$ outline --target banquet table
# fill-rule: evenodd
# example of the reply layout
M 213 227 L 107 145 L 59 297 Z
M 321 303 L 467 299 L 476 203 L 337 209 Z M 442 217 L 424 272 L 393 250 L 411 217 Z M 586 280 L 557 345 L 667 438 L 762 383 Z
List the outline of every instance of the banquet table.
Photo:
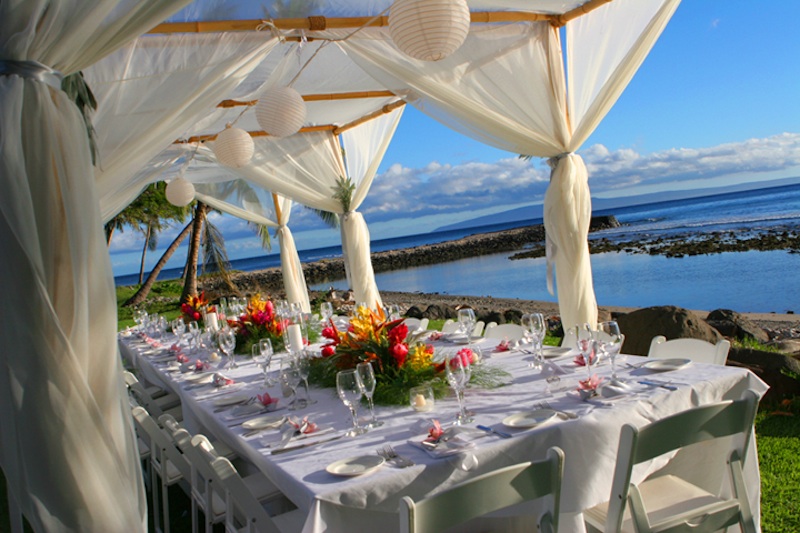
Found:
M 176 340 L 168 336 L 156 347 L 131 334 L 120 336 L 121 353 L 144 379 L 180 394 L 187 430 L 213 435 L 235 450 L 253 468 L 262 471 L 306 516 L 303 533 L 330 531 L 393 531 L 399 529 L 398 504 L 403 495 L 419 499 L 484 473 L 516 463 L 543 459 L 549 446 L 559 446 L 565 454 L 560 516 L 560 531 L 585 532 L 582 511 L 609 499 L 621 426 L 626 423 L 640 426 L 692 407 L 740 397 L 748 389 L 762 396 L 768 386 L 750 371 L 741 368 L 693 363 L 673 371 L 656 373 L 639 366 L 648 359 L 634 356 L 619 356 L 617 374 L 631 384 L 631 392 L 613 398 L 597 397 L 584 402 L 575 391 L 578 380 L 586 378 L 586 371 L 574 363 L 572 354 L 555 354 L 545 371 L 531 366 L 532 356 L 519 350 L 497 351 L 498 339 L 481 339 L 473 344 L 482 351 L 482 365 L 499 367 L 508 373 L 507 384 L 492 389 L 467 388 L 466 406 L 475 413 L 475 422 L 513 434 L 506 439 L 477 431 L 465 433 L 473 444 L 462 453 L 434 458 L 417 444 L 424 439 L 433 418 L 447 424 L 453 421 L 458 408 L 454 395 L 436 402 L 434 412 L 418 412 L 408 407 L 375 407 L 376 416 L 385 424 L 359 436 L 342 438 L 277 455 L 269 454 L 281 436 L 276 429 L 250 434 L 230 410 L 217 407 L 223 395 L 264 393 L 280 396 L 279 387 L 266 387 L 260 369 L 242 357 L 236 369 L 219 371 L 236 383 L 223 388 L 197 384 L 192 378 L 193 372 L 168 371 L 169 345 Z M 713 493 L 726 485 L 724 473 L 709 466 L 707 459 L 725 451 L 718 443 L 705 443 L 702 450 L 682 451 L 635 467 L 631 482 L 641 481 L 656 471 L 675 473 Z M 288 411 L 281 397 L 277 414 L 309 419 L 320 427 L 320 436 L 310 435 L 303 443 L 326 440 L 349 429 L 351 417 L 334 390 L 311 388 L 311 397 L 318 402 L 298 411 Z M 416 465 L 400 469 L 388 463 L 363 476 L 339 477 L 325 470 L 333 462 L 355 456 L 371 455 L 387 444 Z M 522 530 L 532 514 L 537 517 L 542 503 L 533 501 L 467 524 L 463 530 Z M 534 409 L 544 401 L 561 414 L 534 428 L 507 427 L 503 422 L 509 415 Z M 749 445 L 744 475 L 752 508 L 759 521 L 760 482 L 754 436 Z M 607 381 L 611 373 L 610 363 L 595 366 L 596 373 Z M 434 343 L 437 353 L 464 347 L 440 341 Z M 560 382 L 549 385 L 544 376 L 558 372 Z M 641 385 L 642 379 L 670 385 L 674 390 L 654 385 Z M 368 413 L 364 406 L 360 412 L 363 421 Z M 188 354 L 193 359 L 207 354 Z M 277 361 L 286 354 L 276 354 Z

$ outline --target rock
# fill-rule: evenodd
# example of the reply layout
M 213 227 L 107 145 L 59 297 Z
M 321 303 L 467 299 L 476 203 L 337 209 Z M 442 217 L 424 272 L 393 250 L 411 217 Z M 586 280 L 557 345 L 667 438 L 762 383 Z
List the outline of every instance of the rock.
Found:
M 769 345 L 774 347 L 784 353 L 790 355 L 797 357 L 800 356 L 800 339 L 782 339 L 784 340 L 773 341 Z
M 514 323 L 519 324 L 521 323 L 522 311 L 515 309 L 510 309 L 503 312 L 504 321 L 507 323 Z
M 589 232 L 610 228 L 614 228 L 622 226 L 621 225 L 614 215 L 606 215 L 604 216 L 591 216 L 590 223 Z
M 722 337 L 719 332 L 710 326 L 695 313 L 689 310 L 673 306 L 659 306 L 640 309 L 623 315 L 617 319 L 621 332 L 625 334 L 624 353 L 647 356 L 653 336 L 664 335 L 668 340 L 678 338 L 692 338 L 705 340 L 715 345 Z
M 709 313 L 705 321 L 726 337 L 740 340 L 744 340 L 748 337 L 762 343 L 766 343 L 770 340 L 769 336 L 765 330 L 741 314 L 731 310 L 725 309 L 718 309 Z
M 431 304 L 427 308 L 423 314 L 423 317 L 433 320 L 442 320 L 450 318 L 457 319 L 457 312 L 451 307 L 445 305 Z
M 498 311 L 494 310 L 486 309 L 481 309 L 480 311 L 476 310 L 476 320 L 482 321 L 486 324 L 489 324 L 491 322 L 495 322 L 498 324 L 506 323 L 503 314 Z
M 743 348 L 732 347 L 729 353 L 728 360 L 728 365 L 746 367 L 752 371 L 770 386 L 764 399 L 775 401 L 800 395 L 800 362 L 794 357 L 779 353 Z
M 415 305 L 409 308 L 406 312 L 404 317 L 413 318 L 417 318 L 419 319 L 424 318 L 423 313 L 423 312 L 420 308 Z

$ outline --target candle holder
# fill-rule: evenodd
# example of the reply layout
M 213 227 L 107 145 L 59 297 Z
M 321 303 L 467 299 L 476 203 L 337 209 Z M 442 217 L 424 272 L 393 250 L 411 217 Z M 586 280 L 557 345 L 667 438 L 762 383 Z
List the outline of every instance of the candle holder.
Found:
M 435 406 L 435 401 L 433 391 L 431 387 L 427 385 L 419 386 L 409 389 L 409 401 L 411 406 L 415 411 L 422 412 L 429 412 L 433 410 Z

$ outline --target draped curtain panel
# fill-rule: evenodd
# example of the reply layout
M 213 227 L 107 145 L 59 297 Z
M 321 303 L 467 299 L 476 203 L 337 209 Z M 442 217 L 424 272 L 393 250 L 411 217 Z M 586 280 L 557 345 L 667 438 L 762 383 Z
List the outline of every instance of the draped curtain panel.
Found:
M 420 110 L 461 133 L 501 149 L 520 154 L 552 158 L 551 184 L 545 198 L 545 225 L 556 272 L 560 312 L 563 324 L 597 323 L 597 307 L 592 282 L 587 237 L 591 209 L 587 172 L 580 156 L 574 154 L 608 112 L 646 56 L 677 7 L 679 0 L 615 0 L 567 24 L 566 68 L 562 52 L 560 31 L 546 22 L 473 27 L 464 44 L 454 54 L 438 62 L 428 63 L 411 59 L 394 47 L 386 29 L 370 28 L 339 44 L 370 75 Z
M 0 356 L 0 426 L 2 430 L 2 466 L 9 487 L 35 531 L 146 531 L 146 508 L 138 457 L 116 344 L 116 307 L 112 271 L 104 240 L 85 125 L 79 111 L 58 86 L 27 75 L 5 74 L 0 77 L 0 251 L 4 258 L 0 265 L 0 292 L 15 308 L 0 321 L 0 336 L 5 344 Z M 187 2 L 170 0 L 126 1 L 79 0 L 0 2 L 0 57 L 7 73 L 22 61 L 33 61 L 66 74 L 82 70 L 161 21 Z

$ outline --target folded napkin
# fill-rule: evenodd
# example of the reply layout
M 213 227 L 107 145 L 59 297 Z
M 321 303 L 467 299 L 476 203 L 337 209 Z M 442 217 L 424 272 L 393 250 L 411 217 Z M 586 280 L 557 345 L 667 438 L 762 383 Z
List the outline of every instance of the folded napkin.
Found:
M 213 377 L 213 384 L 217 387 L 221 387 L 234 384 L 236 381 L 219 373 L 215 373 Z
M 437 458 L 445 457 L 461 453 L 475 447 L 475 445 L 472 439 L 484 436 L 484 432 L 476 429 L 463 427 L 452 427 L 447 429 L 443 429 L 438 421 L 434 419 L 431 421 L 433 425 L 429 427 L 427 436 L 422 437 L 420 436 L 410 439 L 408 443 L 414 446 L 422 449 L 432 457 Z
M 170 351 L 175 352 L 180 352 L 181 350 L 180 346 L 176 343 L 173 343 L 169 348 Z
M 263 394 L 257 394 L 257 398 L 260 404 L 265 407 L 272 409 L 276 408 L 278 403 L 279 399 L 278 397 L 271 397 L 267 391 Z
M 288 417 L 286 423 L 286 424 L 296 432 L 303 434 L 308 434 L 316 432 L 319 428 L 317 424 L 309 421 L 307 416 L 300 420 L 292 417 Z
M 428 340 L 433 341 L 441 340 L 444 334 L 438 331 L 434 331 L 429 334 L 428 339 Z
M 494 351 L 497 352 L 506 352 L 511 350 L 511 343 L 506 339 L 504 339 L 495 347 Z
M 549 361 L 545 361 L 542 366 L 541 373 L 548 375 L 564 375 L 570 372 L 556 363 Z
M 176 354 L 176 360 L 180 363 L 188 363 L 190 359 L 189 358 L 188 356 L 181 352 L 180 352 Z

